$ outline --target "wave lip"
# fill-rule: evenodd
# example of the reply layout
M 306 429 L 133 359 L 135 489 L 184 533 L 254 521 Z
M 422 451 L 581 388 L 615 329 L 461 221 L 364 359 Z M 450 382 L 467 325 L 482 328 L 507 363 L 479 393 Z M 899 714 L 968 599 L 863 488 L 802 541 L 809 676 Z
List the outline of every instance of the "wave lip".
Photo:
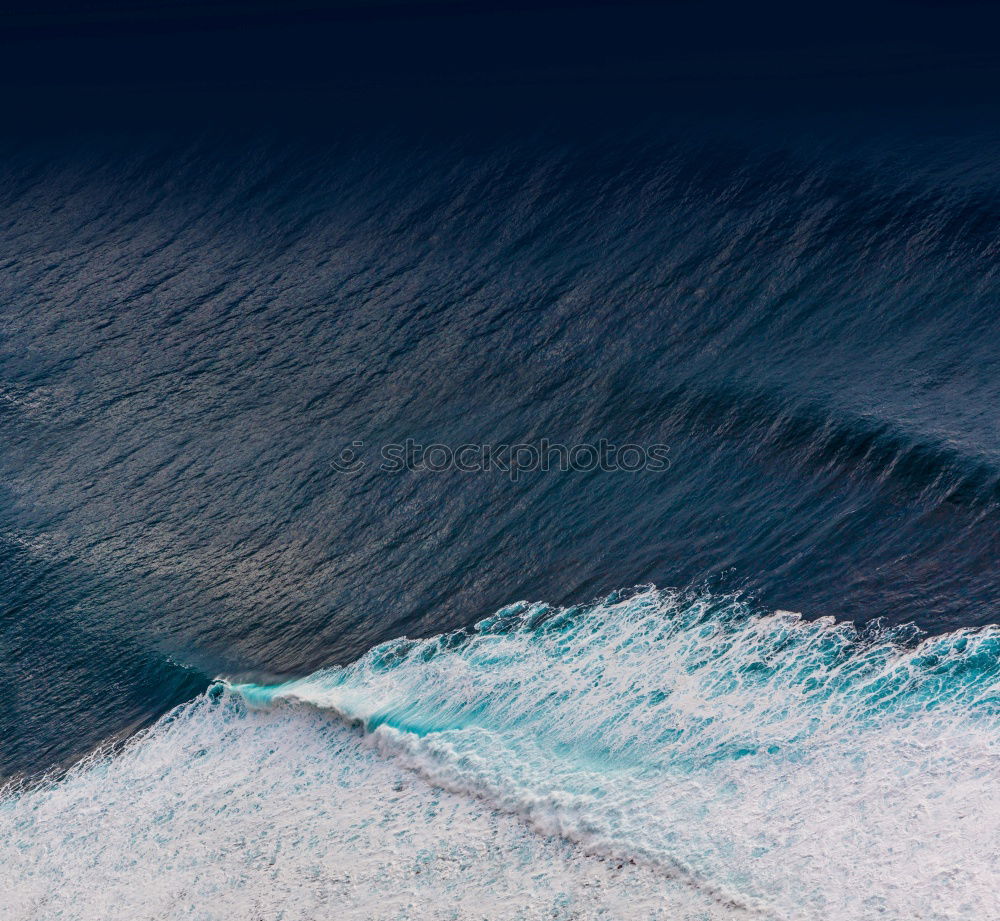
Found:
M 642 918 L 943 919 L 1000 917 L 994 870 L 1000 819 L 991 787 L 1000 767 L 1000 631 L 990 628 L 929 638 L 910 630 L 858 629 L 829 620 L 809 622 L 787 611 L 762 614 L 737 598 L 687 595 L 644 587 L 570 610 L 523 603 L 502 610 L 465 633 L 382 644 L 351 665 L 273 686 L 217 684 L 116 751 L 96 754 L 58 781 L 6 791 L 0 800 L 0 887 L 11 894 L 12 918 L 248 917 L 276 912 L 302 920 L 333 911 L 342 918 Z

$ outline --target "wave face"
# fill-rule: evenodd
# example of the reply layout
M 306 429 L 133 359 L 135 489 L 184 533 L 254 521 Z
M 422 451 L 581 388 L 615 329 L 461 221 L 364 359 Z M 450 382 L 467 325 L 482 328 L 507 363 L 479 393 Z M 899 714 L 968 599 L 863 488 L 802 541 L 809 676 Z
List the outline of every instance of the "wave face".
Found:
M 0 889 L 13 895 L 11 918 L 313 917 L 330 911 L 340 918 L 595 918 L 980 919 L 1000 917 L 1000 892 L 995 884 L 1000 821 L 992 780 L 1000 768 L 1000 631 L 992 627 L 928 638 L 906 629 L 803 620 L 789 612 L 760 613 L 735 597 L 682 594 L 645 587 L 575 609 L 523 603 L 505 608 L 467 632 L 381 644 L 353 664 L 274 686 L 219 683 L 119 748 L 91 756 L 61 779 L 6 792 L 0 807 Z
M 543 598 L 562 606 L 638 583 L 752 593 L 761 605 L 863 623 L 882 618 L 943 634 L 995 622 L 1000 608 L 1000 309 L 1000 137 L 983 129 L 932 140 L 903 128 L 856 143 L 851 134 L 695 125 L 594 133 L 589 114 L 577 132 L 473 131 L 471 137 L 390 129 L 381 126 L 308 135 L 168 132 L 22 144 L 0 140 L 0 305 L 0 426 L 0 660 L 17 701 L 0 711 L 0 778 L 43 773 L 158 718 L 223 675 L 291 677 L 350 662 L 392 637 L 449 634 L 515 598 Z M 503 472 L 383 471 L 380 450 L 413 439 L 419 444 L 668 446 L 668 470 Z M 332 464 L 356 440 L 365 467 L 348 476 Z

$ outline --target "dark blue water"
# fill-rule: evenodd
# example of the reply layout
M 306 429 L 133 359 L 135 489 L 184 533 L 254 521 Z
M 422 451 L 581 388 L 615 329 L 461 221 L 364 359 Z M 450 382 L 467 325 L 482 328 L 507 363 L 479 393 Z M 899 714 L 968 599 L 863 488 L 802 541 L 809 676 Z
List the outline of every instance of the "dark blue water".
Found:
M 915 624 L 934 634 L 996 622 L 1000 592 L 1000 178 L 997 139 L 978 121 L 975 128 L 861 133 L 846 140 L 821 131 L 684 129 L 579 138 L 579 134 L 332 132 L 319 137 L 131 132 L 6 143 L 0 156 L 0 425 L 0 559 L 6 704 L 0 711 L 0 773 L 43 771 L 128 732 L 201 692 L 217 674 L 263 680 L 349 662 L 387 638 L 448 633 L 520 597 L 573 604 L 641 583 L 744 594 L 755 605 L 866 623 Z M 612 441 L 669 445 L 668 471 L 527 471 L 387 473 L 378 469 L 379 446 L 407 439 L 448 444 Z M 369 465 L 351 477 L 330 463 L 355 440 Z
M 585 0 L 263 0 L 160 4 L 158 0 L 12 1 L 0 16 L 0 863 L 0 917 L 28 921 L 317 921 L 572 921 L 631 918 L 647 921 L 988 921 L 998 917 L 1000 726 L 1000 163 L 998 10 L 975 0 L 794 5 Z M 585 446 L 623 446 L 659 461 L 633 470 L 595 468 Z M 438 446 L 411 469 L 384 469 L 407 442 Z

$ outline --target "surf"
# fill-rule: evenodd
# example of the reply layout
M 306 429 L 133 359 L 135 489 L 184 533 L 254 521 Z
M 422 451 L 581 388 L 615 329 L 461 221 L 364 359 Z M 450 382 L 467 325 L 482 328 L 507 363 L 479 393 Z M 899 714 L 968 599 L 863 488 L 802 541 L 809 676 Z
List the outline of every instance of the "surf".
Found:
M 5 790 L 0 807 L 0 883 L 14 895 L 14 917 L 233 917 L 282 909 L 284 919 L 335 909 L 338 917 L 602 917 L 850 919 L 944 919 L 1000 916 L 994 864 L 1000 821 L 989 782 L 1000 765 L 1000 630 L 992 626 L 929 637 L 912 628 L 810 621 L 787 611 L 761 611 L 745 598 L 640 587 L 571 609 L 523 602 L 503 609 L 465 632 L 382 643 L 353 663 L 271 686 L 222 680 L 122 746 L 95 753 L 62 777 Z M 95 892 L 95 872 L 108 883 Z

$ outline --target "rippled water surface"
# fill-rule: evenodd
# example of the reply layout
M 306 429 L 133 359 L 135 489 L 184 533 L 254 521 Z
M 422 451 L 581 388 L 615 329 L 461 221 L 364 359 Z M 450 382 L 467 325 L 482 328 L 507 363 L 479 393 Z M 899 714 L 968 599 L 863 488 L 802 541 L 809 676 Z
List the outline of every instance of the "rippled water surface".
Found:
M 0 872 L 16 918 L 211 917 L 371 917 L 370 890 L 387 891 L 382 917 L 512 917 L 983 918 L 996 917 L 996 805 L 1000 573 L 1000 182 L 994 137 L 963 135 L 858 143 L 707 133 L 578 142 L 496 135 L 473 142 L 363 134 L 321 140 L 96 136 L 75 144 L 7 144 L 0 153 L 0 593 L 6 696 L 0 715 L 0 774 L 13 782 L 0 801 Z M 669 446 L 666 471 L 387 472 L 378 468 L 380 447 L 407 439 L 451 445 L 598 441 Z M 363 469 L 348 475 L 331 464 L 356 441 Z

